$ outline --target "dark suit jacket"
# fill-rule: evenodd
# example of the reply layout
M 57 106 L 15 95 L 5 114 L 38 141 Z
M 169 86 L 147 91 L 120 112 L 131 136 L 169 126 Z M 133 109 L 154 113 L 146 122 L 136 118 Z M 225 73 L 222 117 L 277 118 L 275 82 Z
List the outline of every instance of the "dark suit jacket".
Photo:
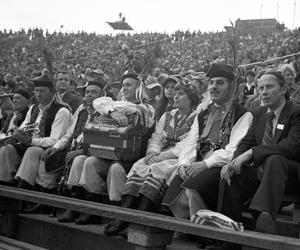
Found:
M 280 155 L 294 161 L 300 162 L 300 106 L 296 104 L 291 101 L 287 101 L 284 106 L 280 115 L 277 125 L 279 124 L 283 125 L 283 129 L 276 127 L 275 131 L 274 140 L 274 144 L 270 145 L 261 145 L 264 134 L 266 124 L 267 120 L 267 107 L 262 107 L 256 110 L 254 113 L 252 125 L 247 134 L 241 142 L 234 154 L 233 158 L 235 158 L 239 155 L 251 148 L 252 148 L 253 152 L 253 161 L 255 165 L 259 166 L 265 161 L 268 156 L 275 155 Z
M 69 93 L 71 92 L 66 92 L 63 96 L 62 100 L 70 106 L 73 114 L 74 114 L 77 109 L 82 102 L 82 98 L 80 96 Z

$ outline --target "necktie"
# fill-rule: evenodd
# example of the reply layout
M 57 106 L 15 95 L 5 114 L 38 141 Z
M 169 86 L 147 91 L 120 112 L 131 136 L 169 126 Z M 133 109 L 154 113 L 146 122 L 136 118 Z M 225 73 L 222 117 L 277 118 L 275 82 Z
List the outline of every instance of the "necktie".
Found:
M 274 112 L 270 112 L 268 113 L 267 114 L 267 121 L 263 138 L 262 143 L 262 145 L 269 145 L 273 143 L 273 120 L 275 116 Z
M 263 138 L 262 143 L 262 145 L 269 145 L 273 144 L 273 120 L 275 116 L 274 112 L 270 112 L 268 113 L 267 114 L 267 121 Z M 258 167 L 257 173 L 257 177 L 261 180 L 263 175 L 263 165 L 262 165 Z

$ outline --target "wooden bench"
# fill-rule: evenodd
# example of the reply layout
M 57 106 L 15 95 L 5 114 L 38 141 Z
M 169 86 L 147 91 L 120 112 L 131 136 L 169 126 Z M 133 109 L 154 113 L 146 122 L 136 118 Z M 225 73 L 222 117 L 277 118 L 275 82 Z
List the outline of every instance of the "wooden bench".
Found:
M 292 213 L 292 218 L 293 222 L 298 223 L 299 225 L 300 221 L 300 197 L 297 195 L 285 195 L 284 200 L 284 202 L 286 202 L 294 205 L 293 206 L 291 213 Z
M 35 246 L 31 244 L 16 240 L 7 237 L 1 236 L 0 237 L 0 249 L 7 250 L 47 250 L 44 248 L 40 248 L 42 247 Z
M 66 209 L 70 209 L 85 213 L 111 218 L 121 219 L 136 224 L 130 227 L 128 231 L 128 241 L 136 245 L 136 249 L 166 249 L 166 245 L 170 243 L 173 231 L 181 232 L 229 242 L 234 242 L 240 244 L 264 249 L 291 250 L 300 249 L 300 241 L 295 238 L 259 233 L 250 231 L 238 232 L 220 229 L 212 227 L 195 224 L 189 221 L 158 214 L 124 208 L 105 204 L 101 204 L 93 202 L 83 202 L 79 200 L 71 198 L 48 194 L 25 190 L 4 186 L 0 186 L 0 196 L 2 196 L 39 203 Z

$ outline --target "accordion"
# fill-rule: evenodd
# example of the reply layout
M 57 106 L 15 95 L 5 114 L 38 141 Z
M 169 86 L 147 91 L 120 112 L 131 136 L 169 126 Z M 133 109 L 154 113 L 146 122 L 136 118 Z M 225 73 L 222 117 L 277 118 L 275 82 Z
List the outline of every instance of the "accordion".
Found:
M 88 145 L 88 152 L 92 155 L 99 158 L 106 159 L 122 161 L 127 162 L 132 162 L 137 160 L 141 158 L 145 152 L 143 144 L 147 144 L 144 140 L 144 130 L 139 123 L 137 114 L 133 114 L 128 117 L 129 124 L 125 127 L 121 127 L 117 124 L 115 120 L 107 116 L 100 115 L 96 117 L 93 122 L 88 122 L 83 131 L 83 137 L 84 135 L 83 143 Z

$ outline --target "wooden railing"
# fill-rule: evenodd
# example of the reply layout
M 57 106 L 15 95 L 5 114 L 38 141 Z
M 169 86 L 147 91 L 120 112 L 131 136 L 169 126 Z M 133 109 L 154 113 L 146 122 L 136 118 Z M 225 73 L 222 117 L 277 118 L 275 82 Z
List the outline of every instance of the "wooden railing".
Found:
M 111 218 L 118 218 L 135 224 L 135 226 L 129 228 L 128 241 L 137 245 L 137 249 L 149 249 L 146 245 L 152 243 L 144 240 L 143 242 L 135 236 L 143 232 L 144 236 L 146 237 L 154 233 L 156 238 L 158 234 L 165 238 L 160 241 L 162 249 L 170 242 L 165 237 L 172 239 L 172 231 L 182 232 L 218 240 L 226 241 L 259 248 L 266 249 L 291 250 L 300 249 L 300 240 L 293 238 L 267 234 L 250 231 L 238 232 L 220 229 L 212 227 L 195 224 L 187 220 L 179 219 L 163 215 L 146 212 L 92 202 L 84 201 L 67 197 L 19 189 L 0 185 L 0 196 L 3 196 L 48 205 L 59 208 L 70 209 L 81 212 Z

